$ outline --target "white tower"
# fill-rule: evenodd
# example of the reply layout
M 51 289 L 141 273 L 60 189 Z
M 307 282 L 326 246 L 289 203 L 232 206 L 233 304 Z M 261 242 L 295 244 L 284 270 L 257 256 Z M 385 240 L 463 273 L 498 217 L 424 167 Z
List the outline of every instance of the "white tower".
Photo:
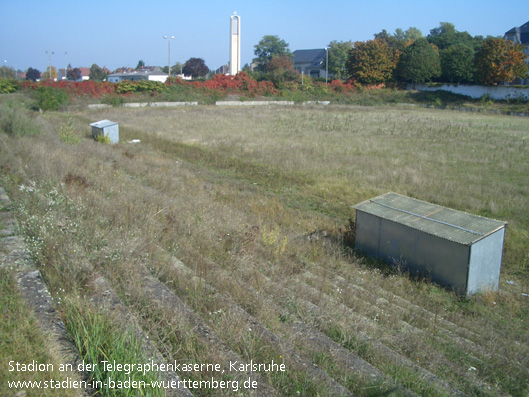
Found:
M 230 47 L 229 70 L 229 74 L 233 76 L 237 74 L 241 70 L 240 59 L 240 38 L 241 26 L 240 15 L 239 17 L 235 11 L 234 15 L 230 17 Z

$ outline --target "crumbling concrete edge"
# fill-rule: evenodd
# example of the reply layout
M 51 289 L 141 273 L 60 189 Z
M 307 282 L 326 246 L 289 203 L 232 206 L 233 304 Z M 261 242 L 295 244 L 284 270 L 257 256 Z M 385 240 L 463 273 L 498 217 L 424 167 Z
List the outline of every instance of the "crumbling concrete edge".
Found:
M 52 298 L 40 272 L 26 250 L 25 242 L 18 232 L 18 226 L 12 211 L 12 204 L 4 189 L 0 185 L 0 266 L 14 272 L 17 283 L 21 296 L 34 313 L 38 323 L 51 344 L 57 348 L 66 364 L 70 364 L 75 369 L 82 361 L 77 351 L 68 336 L 65 326 L 57 312 Z M 75 371 L 82 379 L 88 383 L 89 374 Z M 84 395 L 94 395 L 95 391 L 90 389 L 78 390 Z

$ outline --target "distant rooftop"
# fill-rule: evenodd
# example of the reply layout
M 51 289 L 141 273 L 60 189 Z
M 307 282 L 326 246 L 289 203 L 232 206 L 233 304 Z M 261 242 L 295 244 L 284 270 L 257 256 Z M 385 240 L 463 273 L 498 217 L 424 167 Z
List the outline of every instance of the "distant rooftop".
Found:
M 511 40 L 516 43 L 524 44 L 525 45 L 529 45 L 529 21 L 519 27 L 515 27 L 505 33 L 505 38 Z
M 299 64 L 310 63 L 315 66 L 320 66 L 322 61 L 325 59 L 326 54 L 324 49 L 307 49 L 305 50 L 297 50 L 293 52 L 293 56 L 292 61 L 293 59 L 294 64 Z

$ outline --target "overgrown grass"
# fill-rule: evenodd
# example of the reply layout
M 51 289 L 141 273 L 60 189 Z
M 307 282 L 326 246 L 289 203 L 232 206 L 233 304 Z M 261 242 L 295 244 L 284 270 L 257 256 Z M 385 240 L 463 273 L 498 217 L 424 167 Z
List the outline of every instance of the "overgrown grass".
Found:
M 90 365 L 93 369 L 90 373 L 91 380 L 98 386 L 97 391 L 104 396 L 135 396 L 139 395 L 160 396 L 164 394 L 163 390 L 151 387 L 151 383 L 160 380 L 158 373 L 150 371 L 145 372 L 129 369 L 121 370 L 114 367 L 109 367 L 102 361 L 106 361 L 110 365 L 117 363 L 122 365 L 145 364 L 149 362 L 141 349 L 141 342 L 136 337 L 133 331 L 116 326 L 110 319 L 106 313 L 101 313 L 93 309 L 88 302 L 83 302 L 70 300 L 66 303 L 65 324 L 76 347 L 85 363 Z M 118 387 L 124 384 L 146 385 L 146 387 Z
M 14 395 L 24 389 L 27 396 L 76 396 L 78 391 L 70 389 L 41 389 L 28 387 L 19 389 L 9 387 L 9 382 L 25 381 L 32 382 L 48 382 L 52 379 L 59 382 L 66 381 L 68 373 L 59 371 L 61 360 L 60 353 L 53 350 L 43 331 L 38 324 L 31 310 L 22 299 L 16 286 L 13 271 L 0 266 L 0 310 L 2 314 L 2 321 L 0 321 L 0 359 L 1 363 L 0 378 L 0 395 Z M 24 365 L 32 364 L 33 360 L 41 364 L 51 364 L 53 369 L 47 365 L 45 371 L 16 371 L 17 363 Z
M 27 106 L 20 98 L 14 97 L 0 102 L 0 130 L 9 135 L 13 136 L 38 134 L 38 128 L 31 114 L 27 110 Z
M 425 395 L 440 395 L 413 370 L 401 368 L 363 340 L 355 338 L 361 331 L 467 394 L 507 393 L 520 396 L 528 390 L 528 302 L 527 248 L 529 244 L 528 119 L 524 118 L 424 109 L 398 105 L 377 107 L 349 106 L 319 107 L 218 108 L 201 106 L 183 109 L 119 108 L 71 113 L 72 126 L 84 136 L 76 146 L 65 143 L 57 133 L 57 126 L 68 124 L 66 113 L 43 113 L 44 127 L 40 137 L 2 135 L 1 179 L 12 197 L 21 228 L 53 295 L 81 293 L 95 276 L 102 273 L 137 315 L 167 360 L 220 361 L 219 349 L 194 335 L 198 328 L 181 316 L 164 311 L 153 297 L 145 295 L 141 287 L 145 269 L 167 285 L 224 342 L 224 347 L 247 359 L 265 360 L 285 354 L 251 333 L 234 313 L 220 311 L 222 298 L 243 309 L 258 325 L 288 341 L 293 321 L 309 324 L 417 393 Z M 500 292 L 463 300 L 443 289 L 396 272 L 387 272 L 356 256 L 341 243 L 351 232 L 352 204 L 390 190 L 458 209 L 509 221 Z M 140 138 L 142 144 L 99 145 L 80 131 L 94 119 L 118 120 L 122 142 Z M 312 362 L 359 394 L 382 393 L 387 385 L 362 383 L 341 370 L 332 357 L 308 355 Z M 288 375 L 275 374 L 267 381 L 283 395 L 302 390 L 309 396 L 325 392 L 293 368 Z M 461 348 L 458 337 L 468 339 L 481 349 Z M 173 270 L 172 255 L 182 260 L 185 270 Z M 484 364 L 469 372 L 474 356 Z M 193 380 L 210 375 L 197 372 Z M 498 353 L 488 357 L 482 350 Z

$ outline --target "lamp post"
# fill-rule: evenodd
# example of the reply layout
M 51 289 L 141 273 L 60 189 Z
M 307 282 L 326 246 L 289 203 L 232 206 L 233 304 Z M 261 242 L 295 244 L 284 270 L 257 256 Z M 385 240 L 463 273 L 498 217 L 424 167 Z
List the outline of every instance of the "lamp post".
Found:
M 45 51 L 48 56 L 48 63 L 49 77 L 50 81 L 51 79 L 51 55 L 55 54 L 54 53 L 53 51 L 49 52 L 50 51 Z
M 64 53 L 65 59 L 65 66 L 63 79 L 66 80 L 67 80 L 67 52 Z
M 328 82 L 328 49 L 327 47 L 325 48 L 326 52 L 326 85 Z
M 168 75 L 169 79 L 171 77 L 170 54 L 170 44 L 171 40 L 175 39 L 175 36 L 163 36 L 163 38 L 168 40 Z

